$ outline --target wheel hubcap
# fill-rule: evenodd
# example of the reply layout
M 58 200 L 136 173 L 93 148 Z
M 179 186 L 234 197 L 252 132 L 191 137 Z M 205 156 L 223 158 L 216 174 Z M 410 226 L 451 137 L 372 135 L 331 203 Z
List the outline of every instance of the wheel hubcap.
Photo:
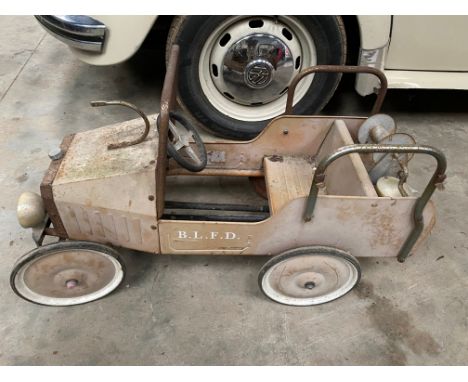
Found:
M 119 285 L 123 277 L 123 271 L 119 262 L 113 257 L 107 254 L 88 249 L 61 249 L 49 253 L 25 264 L 17 273 L 15 279 L 15 286 L 20 295 L 31 301 L 46 305 L 64 306 L 73 305 L 95 300 L 109 293 Z
M 296 74 L 302 69 L 317 64 L 315 47 L 312 36 L 297 18 L 286 16 L 273 17 L 265 16 L 248 17 L 238 16 L 229 18 L 213 31 L 205 43 L 200 56 L 199 67 L 200 84 L 207 100 L 220 112 L 234 119 L 246 121 L 260 121 L 270 119 L 284 112 L 288 87 Z M 313 75 L 302 80 L 296 89 L 294 104 L 303 98 L 312 83 Z
M 301 255 L 290 257 L 271 266 L 265 273 L 262 280 L 262 289 L 269 297 L 278 302 L 290 305 L 303 306 L 321 304 L 335 299 L 347 293 L 356 283 L 359 277 L 359 272 L 355 265 L 345 259 L 340 257 L 322 254 L 314 254 L 312 255 Z
M 219 91 L 235 102 L 247 105 L 268 103 L 280 97 L 287 88 L 293 77 L 295 71 L 294 66 L 294 59 L 289 48 L 282 40 L 272 35 L 255 33 L 241 39 L 233 44 L 227 51 L 223 59 L 222 81 L 216 81 L 215 83 Z M 295 53 L 300 57 L 300 52 Z

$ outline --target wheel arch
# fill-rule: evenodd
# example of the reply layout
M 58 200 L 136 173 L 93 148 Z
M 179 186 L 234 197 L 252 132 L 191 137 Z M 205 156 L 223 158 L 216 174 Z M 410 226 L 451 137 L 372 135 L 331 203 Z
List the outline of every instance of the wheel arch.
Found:
M 357 16 L 353 15 L 345 15 L 341 16 L 345 29 L 346 39 L 347 43 L 346 54 L 346 65 L 356 65 L 358 61 L 359 55 L 359 51 L 361 43 L 360 38 L 361 34 L 358 20 Z

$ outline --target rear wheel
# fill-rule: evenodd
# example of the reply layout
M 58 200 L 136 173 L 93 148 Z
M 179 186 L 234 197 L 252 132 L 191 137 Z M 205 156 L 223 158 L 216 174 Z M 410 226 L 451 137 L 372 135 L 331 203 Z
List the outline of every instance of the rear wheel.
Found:
M 332 16 L 189 16 L 175 18 L 168 41 L 168 48 L 175 43 L 180 45 L 179 95 L 184 107 L 207 128 L 219 135 L 230 138 L 249 139 L 259 134 L 270 120 L 284 112 L 288 87 L 295 75 L 305 68 L 318 64 L 341 64 L 345 63 L 346 39 L 341 18 Z M 298 84 L 294 101 L 294 112 L 298 114 L 314 114 L 326 105 L 338 85 L 340 74 L 321 74 L 314 76 L 308 76 Z
M 319 305 L 336 299 L 347 293 L 359 282 L 361 273 L 359 263 L 356 258 L 344 251 L 331 247 L 313 246 L 291 250 L 270 259 L 262 268 L 259 274 L 258 280 L 260 288 L 266 296 L 275 301 L 286 305 L 303 306 Z
M 117 252 L 111 248 L 101 244 L 81 241 L 68 241 L 55 243 L 36 248 L 26 254 L 16 262 L 10 277 L 10 284 L 15 293 L 26 300 L 42 305 L 57 306 L 68 306 L 81 304 L 96 300 L 107 295 L 117 288 L 123 280 L 125 272 L 124 266 Z

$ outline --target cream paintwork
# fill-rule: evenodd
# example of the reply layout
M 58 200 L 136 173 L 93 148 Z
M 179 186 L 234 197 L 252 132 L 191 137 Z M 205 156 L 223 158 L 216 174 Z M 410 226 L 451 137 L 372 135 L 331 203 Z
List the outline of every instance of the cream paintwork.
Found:
M 106 146 L 139 135 L 143 126 L 142 120 L 138 119 L 76 134 L 62 161 L 52 186 L 55 203 L 70 239 L 106 243 L 147 252 L 168 254 L 271 255 L 293 248 L 314 245 L 330 245 L 349 251 L 356 256 L 395 256 L 412 228 L 412 213 L 416 198 L 388 198 L 375 196 L 375 191 L 369 187 L 370 182 L 360 157 L 356 154 L 340 159 L 327 170 L 326 190 L 334 190 L 335 195 L 320 195 L 312 221 L 306 224 L 302 219 L 308 187 L 302 187 L 302 194 L 290 194 L 289 199 L 266 220 L 256 223 L 237 223 L 156 219 L 155 151 L 158 141 L 154 130 L 142 144 L 109 151 Z M 352 134 L 345 125 L 348 120 L 354 131 L 362 119 L 349 117 L 333 123 L 331 117 L 280 117 L 271 122 L 261 135 L 249 143 L 239 143 L 240 147 L 257 142 L 257 149 L 273 147 L 276 155 L 315 155 L 320 149 L 320 156 L 352 141 Z M 289 145 L 275 146 L 261 141 L 271 140 L 275 132 L 282 132 L 286 125 L 289 132 L 285 137 L 294 140 L 302 136 L 314 150 Z M 427 237 L 434 223 L 435 216 L 433 207 L 430 203 L 425 211 L 426 225 L 420 241 Z M 262 168 L 260 164 L 245 161 L 231 171 Z M 356 177 L 355 188 L 350 197 L 345 188 Z M 237 143 L 211 142 L 206 146 L 229 146 Z M 258 160 L 262 161 L 273 152 L 265 151 Z M 314 134 L 304 135 L 313 125 L 315 130 Z M 269 198 L 276 198 L 275 190 L 269 190 Z M 315 125 L 303 123 L 308 120 L 315 120 Z M 283 171 L 288 171 L 288 164 L 285 160 Z M 225 167 L 224 163 L 216 166 Z
M 107 29 L 105 42 L 102 54 L 94 53 L 72 48 L 71 49 L 77 56 L 80 60 L 93 65 L 110 65 L 119 63 L 128 59 L 136 53 L 154 24 L 158 16 L 144 15 L 134 15 L 130 16 L 114 15 L 92 15 L 92 17 L 106 25 Z
M 385 15 L 362 15 L 357 17 L 360 34 L 360 64 L 375 67 L 384 71 L 387 77 L 389 88 L 464 89 L 468 89 L 468 49 L 466 44 L 460 43 L 460 38 L 468 34 L 468 16 L 395 16 Z M 94 65 L 111 65 L 127 60 L 138 50 L 157 19 L 157 16 L 128 16 L 95 15 L 91 16 L 106 24 L 108 31 L 103 54 L 97 54 L 71 48 L 80 60 Z M 373 93 L 379 84 L 373 76 L 359 74 L 356 80 L 356 91 L 363 96 Z
M 389 41 L 392 24 L 392 17 L 389 15 L 367 15 L 363 16 L 357 16 L 358 23 L 360 31 L 360 47 L 363 49 L 376 49 L 387 45 Z
M 468 90 L 468 72 L 443 72 L 411 71 L 386 70 L 385 73 L 389 82 L 391 84 L 391 88 L 400 89 L 416 88 L 427 89 L 445 89 Z
M 441 71 L 445 72 L 458 71 L 468 71 L 468 45 L 466 41 L 468 34 L 468 16 L 426 16 L 422 17 L 412 16 L 393 16 L 393 23 L 391 39 L 385 63 L 385 69 L 392 70 Z
M 393 20 L 389 23 L 390 16 L 357 16 L 361 33 L 361 47 L 359 64 L 376 67 L 384 72 L 387 78 L 389 88 L 457 89 L 462 90 L 468 89 L 468 47 L 462 42 L 468 31 L 468 16 L 393 16 Z M 359 74 L 356 81 L 356 89 L 359 94 L 366 95 L 373 93 L 378 86 L 376 79 L 369 75 Z

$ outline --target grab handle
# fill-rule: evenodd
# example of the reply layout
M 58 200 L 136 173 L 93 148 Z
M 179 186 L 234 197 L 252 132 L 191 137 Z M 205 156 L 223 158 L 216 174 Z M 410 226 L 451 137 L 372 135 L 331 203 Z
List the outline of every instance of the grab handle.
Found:
M 398 258 L 399 263 L 405 261 L 421 233 L 424 227 L 423 216 L 424 209 L 436 188 L 444 182 L 446 175 L 447 162 L 444 154 L 439 150 L 431 146 L 419 145 L 401 145 L 355 144 L 341 147 L 320 161 L 313 176 L 312 183 L 303 218 L 307 222 L 311 221 L 318 196 L 319 188 L 323 185 L 325 178 L 325 171 L 330 164 L 341 157 L 354 153 L 404 153 L 425 154 L 433 156 L 437 161 L 437 167 L 431 179 L 423 192 L 416 202 L 414 208 L 413 215 L 414 227 L 399 252 Z
M 90 103 L 92 107 L 98 107 L 114 105 L 123 106 L 131 109 L 138 113 L 144 121 L 145 125 L 145 129 L 143 133 L 137 138 L 131 141 L 125 141 L 118 143 L 112 143 L 107 146 L 108 150 L 111 150 L 126 147 L 132 146 L 140 143 L 144 141 L 147 137 L 149 133 L 150 129 L 150 123 L 148 118 L 144 112 L 134 104 L 125 101 L 119 100 L 115 100 L 107 101 L 100 100 L 96 101 L 91 101 Z
M 293 111 L 293 100 L 297 84 L 305 77 L 311 74 L 318 73 L 364 73 L 371 74 L 377 77 L 380 82 L 380 86 L 377 97 L 370 115 L 373 115 L 379 113 L 386 95 L 388 84 L 385 74 L 376 68 L 365 66 L 328 65 L 316 65 L 303 70 L 296 75 L 290 85 L 288 91 L 285 113 L 285 115 L 292 115 Z

